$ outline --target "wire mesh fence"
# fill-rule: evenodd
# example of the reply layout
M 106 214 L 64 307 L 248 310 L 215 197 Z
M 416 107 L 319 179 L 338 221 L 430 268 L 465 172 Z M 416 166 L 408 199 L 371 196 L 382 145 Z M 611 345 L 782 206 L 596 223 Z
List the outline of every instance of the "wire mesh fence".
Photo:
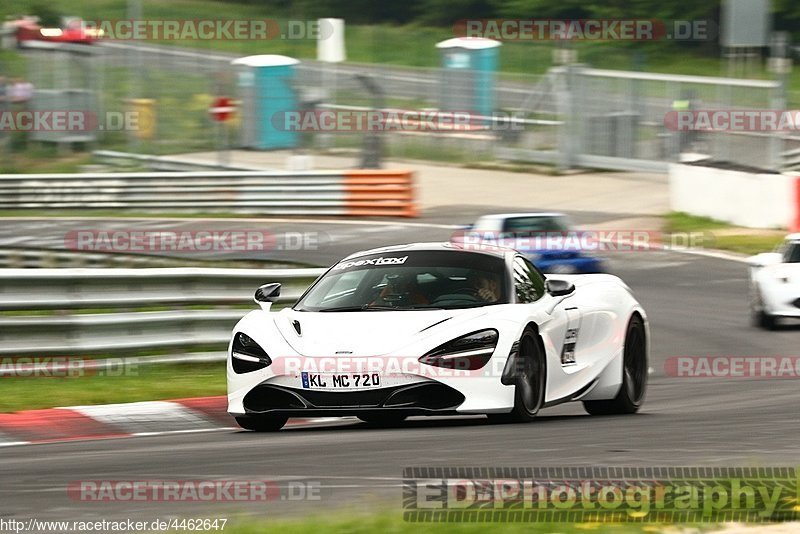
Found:
M 701 152 L 720 160 L 773 169 L 785 166 L 785 154 L 800 147 L 800 142 L 786 133 L 737 131 L 695 132 L 677 131 L 667 118 L 677 110 L 770 110 L 785 107 L 779 82 L 590 69 L 579 65 L 553 67 L 542 74 L 539 66 L 528 72 L 494 72 L 488 92 L 491 99 L 491 116 L 480 110 L 481 77 L 471 69 L 396 66 L 384 64 L 300 62 L 291 81 L 299 111 L 326 109 L 343 111 L 387 109 L 405 111 L 467 112 L 474 116 L 470 128 L 429 131 L 418 128 L 391 128 L 380 133 L 359 128 L 301 132 L 293 148 L 305 151 L 360 151 L 378 146 L 386 156 L 462 162 L 501 160 L 546 163 L 562 167 L 583 166 L 626 169 L 662 170 L 683 151 Z M 39 106 L 76 106 L 74 98 L 102 113 L 135 110 L 140 118 L 136 129 L 98 130 L 91 142 L 100 148 L 150 154 L 168 154 L 213 150 L 222 146 L 241 146 L 243 121 L 252 120 L 252 110 L 243 102 L 242 71 L 232 64 L 238 53 L 143 44 L 113 43 L 92 47 L 92 52 L 40 50 L 26 52 L 29 78 L 33 81 Z M 208 114 L 213 101 L 222 94 L 240 101 L 239 113 L 224 124 L 215 123 Z M 379 54 L 392 56 L 388 47 L 378 45 Z M 275 117 L 258 117 L 263 123 Z

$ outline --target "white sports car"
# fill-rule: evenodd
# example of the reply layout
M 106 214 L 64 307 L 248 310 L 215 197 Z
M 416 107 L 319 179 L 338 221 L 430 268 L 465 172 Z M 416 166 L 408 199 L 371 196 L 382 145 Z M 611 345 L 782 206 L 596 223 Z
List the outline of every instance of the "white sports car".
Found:
M 291 308 L 269 311 L 280 292 L 280 284 L 267 284 L 257 289 L 255 299 L 262 309 L 250 312 L 234 328 L 227 361 L 228 409 L 243 429 L 266 431 L 281 429 L 289 417 L 353 416 L 375 425 L 396 424 L 410 415 L 484 414 L 500 422 L 529 422 L 541 408 L 580 399 L 590 414 L 635 413 L 642 404 L 647 384 L 649 335 L 646 313 L 620 278 L 605 274 L 569 275 L 548 278 L 520 253 L 498 247 L 424 243 L 386 247 L 353 254 L 336 264 L 314 282 Z
M 750 293 L 751 311 L 754 324 L 766 329 L 774 329 L 779 318 L 784 317 L 800 318 L 800 233 L 789 234 L 776 252 L 759 254 L 748 259 L 750 266 Z

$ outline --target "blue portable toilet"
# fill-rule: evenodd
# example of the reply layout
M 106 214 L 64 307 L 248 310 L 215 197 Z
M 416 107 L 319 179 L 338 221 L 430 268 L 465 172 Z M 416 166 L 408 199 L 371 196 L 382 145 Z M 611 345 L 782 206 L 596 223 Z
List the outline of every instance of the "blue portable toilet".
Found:
M 241 146 L 245 148 L 264 149 L 284 149 L 297 147 L 300 139 L 299 132 L 285 128 L 283 118 L 286 113 L 295 113 L 299 111 L 298 97 L 294 85 L 296 65 L 300 62 L 290 57 L 279 55 L 255 55 L 237 59 L 232 62 L 238 69 L 237 85 L 241 102 Z
M 491 39 L 472 37 L 458 37 L 439 42 L 436 46 L 442 53 L 442 71 L 440 85 L 440 109 L 447 111 L 457 111 L 474 113 L 484 116 L 491 116 L 495 109 L 495 81 L 498 64 L 500 42 Z

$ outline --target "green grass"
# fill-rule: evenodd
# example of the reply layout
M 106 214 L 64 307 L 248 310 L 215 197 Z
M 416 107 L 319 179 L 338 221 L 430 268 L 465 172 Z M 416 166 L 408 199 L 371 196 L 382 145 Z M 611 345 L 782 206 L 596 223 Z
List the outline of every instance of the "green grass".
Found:
M 684 212 L 672 212 L 666 215 L 666 225 L 665 230 L 669 232 L 681 232 L 704 231 L 718 229 L 724 229 L 731 228 L 730 224 L 710 218 L 692 215 Z
M 680 212 L 672 212 L 665 217 L 665 233 L 682 233 L 703 232 L 710 234 L 711 242 L 704 245 L 716 249 L 730 251 L 750 255 L 771 251 L 782 242 L 786 232 L 782 230 L 757 230 L 737 227 L 724 222 L 705 217 L 695 216 Z
M 32 144 L 23 151 L 5 152 L 0 148 L 0 174 L 35 173 L 77 173 L 83 165 L 91 164 L 92 155 L 86 152 L 68 153 L 59 153 L 53 145 Z
M 225 366 L 223 362 L 210 363 L 141 365 L 127 369 L 123 376 L 104 376 L 100 375 L 65 377 L 0 377 L 3 394 L 0 398 L 0 412 L 10 412 L 59 406 L 87 405 L 158 400 L 193 397 L 224 395 L 226 391 Z
M 783 234 L 779 235 L 725 235 L 715 236 L 715 248 L 732 251 L 749 255 L 753 255 L 765 252 L 772 252 L 783 240 Z
M 380 532 L 386 534 L 414 534 L 421 532 L 436 534 L 484 534 L 488 532 L 504 534 L 578 534 L 632 534 L 664 532 L 675 526 L 655 523 L 622 524 L 616 523 L 494 523 L 419 523 L 405 522 L 402 518 L 402 514 L 399 510 L 395 512 L 382 512 L 366 515 L 356 511 L 350 514 L 336 513 L 334 517 L 315 515 L 301 519 L 282 519 L 258 521 L 249 520 L 235 521 L 226 526 L 225 532 L 231 534 L 260 534 L 264 532 L 280 532 L 284 534 L 298 534 L 322 532 L 348 534 L 370 534 Z M 714 525 L 691 525 L 680 531 L 688 534 L 710 529 Z

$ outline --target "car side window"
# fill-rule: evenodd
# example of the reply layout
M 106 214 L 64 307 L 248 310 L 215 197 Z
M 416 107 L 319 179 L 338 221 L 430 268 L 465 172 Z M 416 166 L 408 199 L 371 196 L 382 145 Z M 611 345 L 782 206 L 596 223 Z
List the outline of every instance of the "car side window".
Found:
M 514 261 L 514 282 L 517 301 L 521 303 L 529 303 L 534 302 L 543 296 L 545 292 L 545 280 L 543 275 L 528 261 L 521 256 L 517 256 Z
M 788 245 L 784 253 L 784 263 L 800 263 L 800 243 L 795 242 Z

